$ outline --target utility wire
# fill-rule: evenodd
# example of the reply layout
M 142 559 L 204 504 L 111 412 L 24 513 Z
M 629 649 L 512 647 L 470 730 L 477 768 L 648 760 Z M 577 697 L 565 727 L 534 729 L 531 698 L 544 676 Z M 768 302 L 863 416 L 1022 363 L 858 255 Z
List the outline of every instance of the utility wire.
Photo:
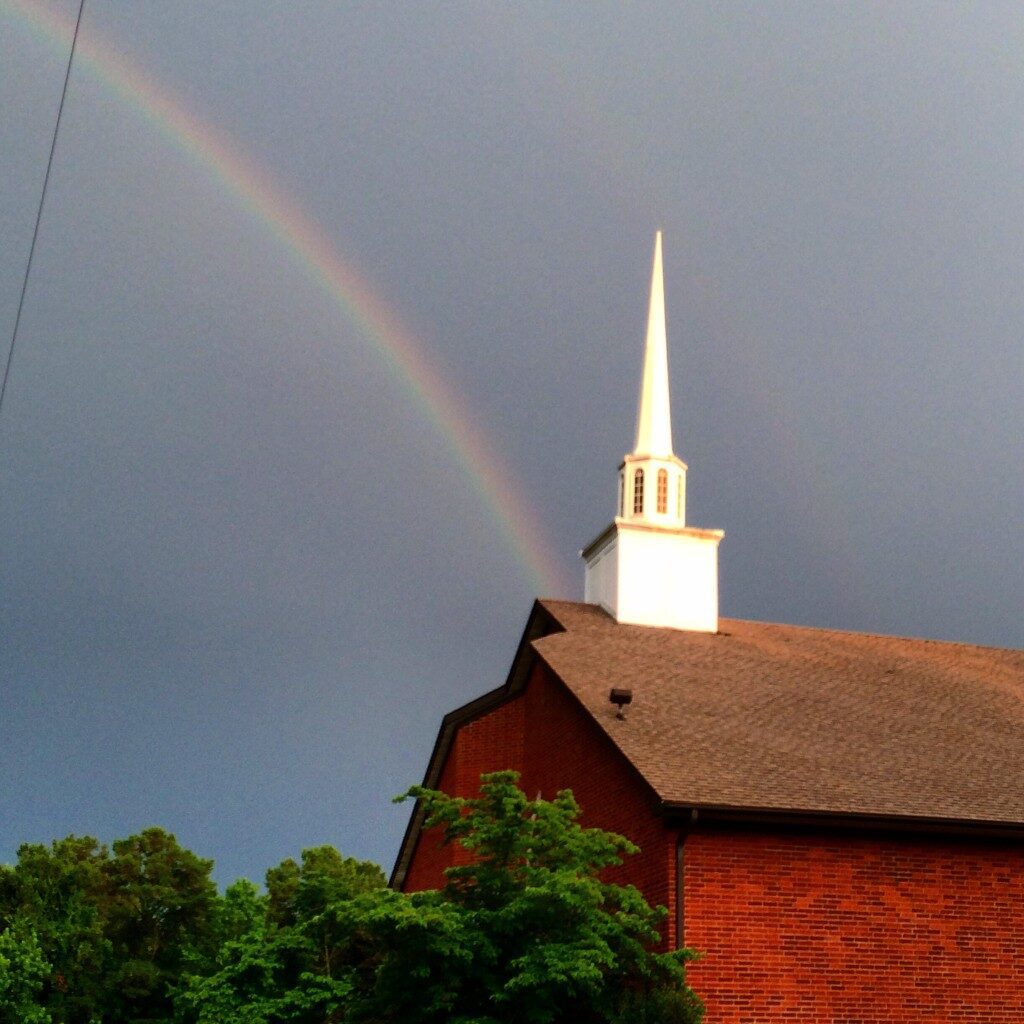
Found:
M 73 36 L 50 149 L 22 286 L 2 381 L 0 385 L 0 411 L 2 407 L 9 376 L 35 249 L 39 232 L 44 203 L 48 187 L 63 109 L 65 104 L 74 56 L 85 4 L 85 0 L 80 0 L 79 8 Z

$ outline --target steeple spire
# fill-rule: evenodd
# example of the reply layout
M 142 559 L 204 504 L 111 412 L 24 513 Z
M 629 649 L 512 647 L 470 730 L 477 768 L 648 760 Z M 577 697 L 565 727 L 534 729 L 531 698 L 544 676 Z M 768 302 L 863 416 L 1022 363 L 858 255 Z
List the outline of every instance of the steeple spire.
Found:
M 667 354 L 667 340 L 662 253 L 662 235 L 658 230 L 655 240 L 644 358 L 637 417 L 635 455 L 669 459 L 673 454 Z

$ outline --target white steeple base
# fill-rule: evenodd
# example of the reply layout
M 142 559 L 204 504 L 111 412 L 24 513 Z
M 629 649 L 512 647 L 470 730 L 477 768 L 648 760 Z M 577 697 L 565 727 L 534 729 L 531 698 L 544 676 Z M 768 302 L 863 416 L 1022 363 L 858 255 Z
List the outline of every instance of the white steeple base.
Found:
M 725 532 L 681 526 L 659 526 L 619 517 L 581 553 L 585 563 L 585 602 L 602 605 L 618 622 L 714 633 L 718 631 L 718 546 Z

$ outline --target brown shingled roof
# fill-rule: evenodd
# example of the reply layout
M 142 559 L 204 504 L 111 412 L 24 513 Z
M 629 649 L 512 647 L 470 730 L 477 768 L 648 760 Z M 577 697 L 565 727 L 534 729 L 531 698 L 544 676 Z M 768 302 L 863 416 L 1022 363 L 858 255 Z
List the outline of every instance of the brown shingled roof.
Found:
M 564 630 L 535 638 L 531 645 L 668 805 L 1022 824 L 1024 815 L 1024 651 L 723 619 L 717 635 L 619 624 L 596 606 L 544 600 L 539 606 Z M 612 686 L 632 688 L 633 698 L 626 721 L 617 720 L 608 698 Z

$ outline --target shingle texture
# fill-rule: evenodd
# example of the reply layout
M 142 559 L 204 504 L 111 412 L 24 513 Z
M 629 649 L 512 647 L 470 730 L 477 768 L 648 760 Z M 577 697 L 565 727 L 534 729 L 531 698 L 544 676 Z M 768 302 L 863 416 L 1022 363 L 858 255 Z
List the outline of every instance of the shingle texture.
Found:
M 1024 823 L 1024 651 L 723 619 L 718 635 L 621 625 L 595 606 L 545 600 L 541 605 L 564 630 L 535 640 L 532 647 L 567 686 L 664 801 L 687 806 L 805 812 L 825 812 L 1016 824 Z M 608 698 L 611 687 L 631 687 L 634 696 L 625 721 L 618 720 Z

